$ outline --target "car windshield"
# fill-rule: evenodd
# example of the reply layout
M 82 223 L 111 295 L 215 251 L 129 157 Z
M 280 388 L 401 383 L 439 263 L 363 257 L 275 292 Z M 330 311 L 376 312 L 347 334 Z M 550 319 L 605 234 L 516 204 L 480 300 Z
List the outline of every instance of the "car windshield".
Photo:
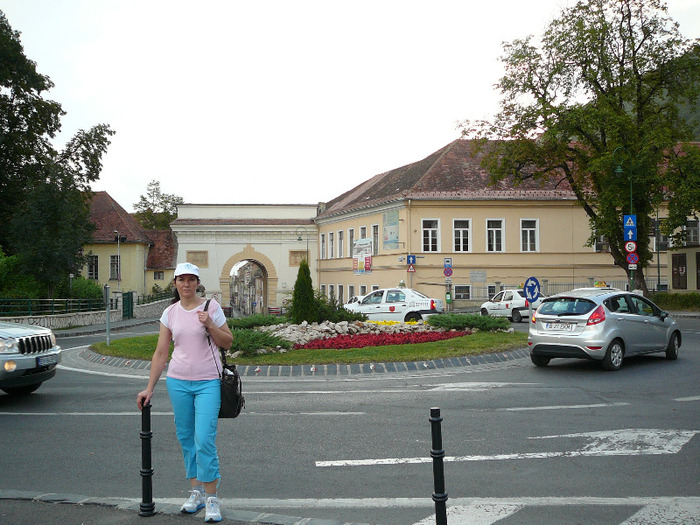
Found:
M 418 297 L 423 299 L 427 299 L 427 296 L 426 296 L 419 292 L 415 290 L 413 290 L 413 293 L 418 296 Z
M 547 298 L 538 309 L 538 314 L 545 315 L 569 316 L 583 315 L 587 314 L 597 306 L 593 301 L 586 299 L 570 297 Z

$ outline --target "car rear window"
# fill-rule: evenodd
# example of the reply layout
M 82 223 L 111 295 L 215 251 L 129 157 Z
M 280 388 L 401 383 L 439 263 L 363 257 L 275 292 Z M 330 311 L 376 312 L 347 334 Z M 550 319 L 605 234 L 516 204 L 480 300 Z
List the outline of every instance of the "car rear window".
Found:
M 584 315 L 590 312 L 596 307 L 596 303 L 587 299 L 568 297 L 559 297 L 555 298 L 548 298 L 542 303 L 538 310 L 538 314 L 551 315 Z

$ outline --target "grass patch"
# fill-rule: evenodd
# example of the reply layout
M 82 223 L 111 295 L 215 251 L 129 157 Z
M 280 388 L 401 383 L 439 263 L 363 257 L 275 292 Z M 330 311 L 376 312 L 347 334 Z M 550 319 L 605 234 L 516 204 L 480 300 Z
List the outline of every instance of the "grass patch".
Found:
M 477 332 L 471 335 L 442 341 L 404 345 L 395 345 L 336 350 L 332 349 L 304 349 L 290 350 L 285 353 L 264 354 L 251 357 L 242 357 L 231 361 L 236 364 L 247 365 L 262 365 L 347 364 L 378 362 L 422 361 L 435 359 L 475 355 L 505 351 L 525 347 L 528 334 L 520 332 L 509 333 L 497 332 Z M 103 342 L 92 345 L 93 350 L 103 355 L 122 357 L 128 359 L 151 360 L 157 341 L 158 335 L 151 335 L 115 340 L 108 346 Z

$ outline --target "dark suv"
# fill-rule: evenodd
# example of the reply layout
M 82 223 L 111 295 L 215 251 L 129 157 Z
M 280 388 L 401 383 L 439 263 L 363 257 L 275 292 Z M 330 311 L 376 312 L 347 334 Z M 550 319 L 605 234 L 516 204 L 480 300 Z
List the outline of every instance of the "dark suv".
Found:
M 35 391 L 42 383 L 55 375 L 57 366 L 61 359 L 61 348 L 57 346 L 55 337 L 51 330 L 43 327 L 12 323 L 0 322 L 0 389 L 9 394 L 18 395 L 28 394 Z

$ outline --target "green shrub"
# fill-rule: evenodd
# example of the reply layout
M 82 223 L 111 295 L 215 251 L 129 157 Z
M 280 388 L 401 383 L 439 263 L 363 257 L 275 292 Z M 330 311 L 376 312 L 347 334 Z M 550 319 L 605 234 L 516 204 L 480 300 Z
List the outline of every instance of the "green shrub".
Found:
M 83 276 L 78 275 L 72 279 L 72 283 L 69 281 L 63 281 L 57 285 L 54 294 L 57 297 L 61 297 L 81 299 L 102 299 L 103 295 L 103 289 L 96 281 L 84 278 Z
M 447 314 L 433 315 L 428 317 L 426 323 L 437 328 L 441 328 L 447 330 L 463 330 L 475 328 L 484 331 L 491 331 L 508 329 L 511 323 L 504 317 L 498 317 L 484 316 L 473 314 L 445 313 Z
M 655 293 L 650 296 L 651 300 L 664 310 L 678 311 L 687 310 L 700 310 L 700 293 L 693 292 L 687 293 Z
M 253 357 L 258 349 L 267 348 L 275 348 L 278 346 L 288 349 L 292 346 L 291 342 L 281 338 L 272 335 L 268 333 L 250 329 L 236 329 L 234 333 L 233 343 L 231 348 L 231 352 L 241 351 L 244 357 Z
M 276 316 L 268 314 L 254 314 L 250 316 L 242 318 L 229 319 L 227 320 L 229 327 L 233 330 L 248 329 L 260 326 L 266 326 L 284 323 L 288 320 L 283 317 Z
M 320 323 L 326 321 L 335 323 L 343 321 L 364 321 L 368 318 L 363 314 L 348 311 L 336 299 L 330 299 L 322 294 L 319 290 L 315 290 L 311 307 L 307 311 L 305 319 L 301 319 L 311 323 L 315 322 Z M 294 324 L 300 324 L 300 321 L 296 321 L 292 314 L 288 314 L 288 321 Z M 291 299 L 289 312 L 294 312 L 294 303 L 295 299 Z

